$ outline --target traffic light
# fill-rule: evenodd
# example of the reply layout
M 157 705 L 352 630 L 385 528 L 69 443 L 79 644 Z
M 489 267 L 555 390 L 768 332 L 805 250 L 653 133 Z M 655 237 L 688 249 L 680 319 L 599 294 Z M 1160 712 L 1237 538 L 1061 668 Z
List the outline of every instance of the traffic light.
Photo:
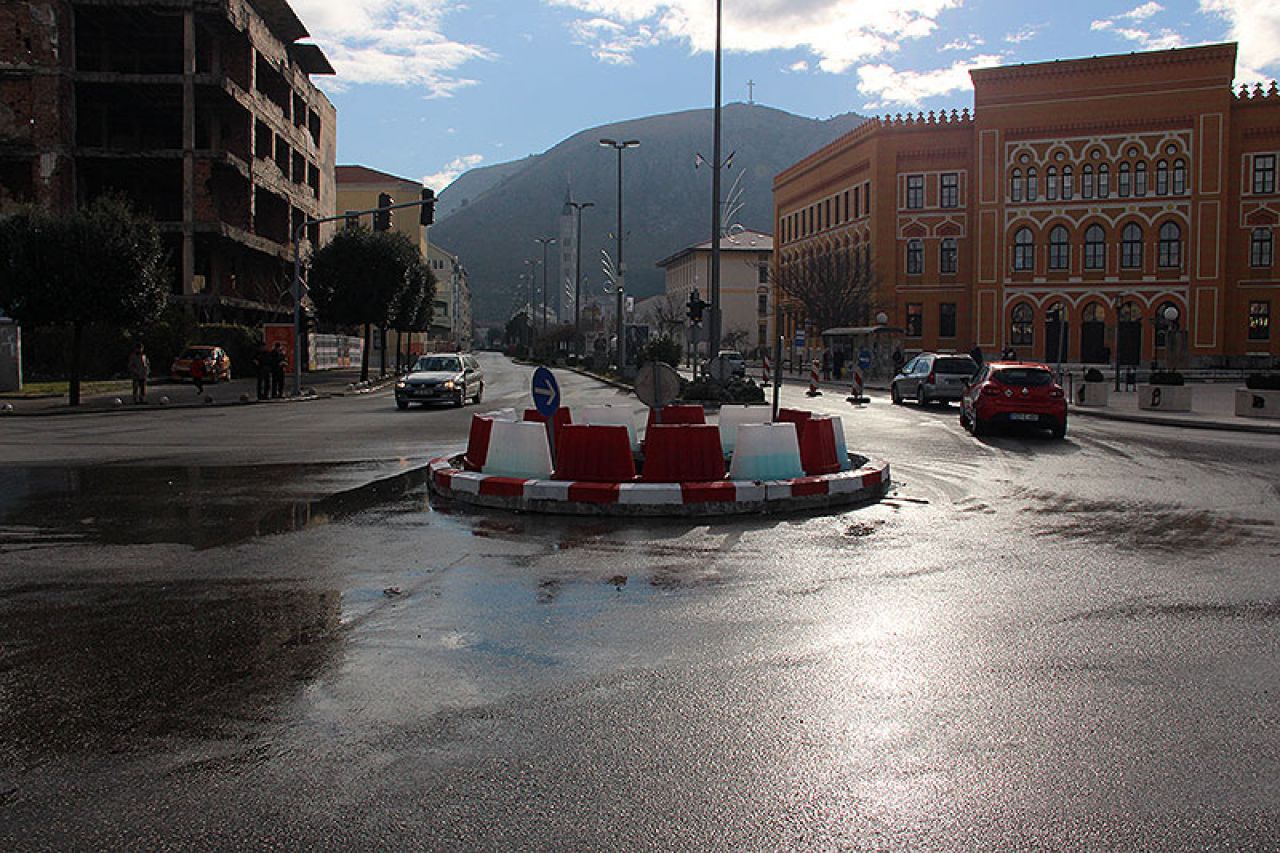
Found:
M 388 193 L 380 193 L 378 197 L 378 207 L 381 209 L 373 214 L 374 231 L 387 231 L 391 229 L 392 219 L 392 214 L 390 210 L 385 209 L 390 207 L 394 204 L 394 200 Z
M 425 187 L 421 189 L 420 225 L 424 226 L 430 226 L 434 221 L 434 214 L 435 198 L 434 191 L 430 188 Z
M 696 324 L 701 324 L 703 317 L 703 313 L 706 303 L 701 300 L 699 291 L 695 287 L 690 294 L 688 304 L 688 317 L 691 323 Z

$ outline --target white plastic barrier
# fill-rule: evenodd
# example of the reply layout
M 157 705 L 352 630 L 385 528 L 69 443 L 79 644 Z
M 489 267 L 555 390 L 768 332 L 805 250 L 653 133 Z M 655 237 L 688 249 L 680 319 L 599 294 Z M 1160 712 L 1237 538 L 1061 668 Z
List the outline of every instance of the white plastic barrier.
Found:
M 835 437 L 835 442 L 837 455 L 840 462 L 842 471 L 847 471 L 851 469 L 842 419 L 837 416 L 832 416 L 831 419 Z
M 735 451 L 738 428 L 744 424 L 768 424 L 771 420 L 771 407 L 763 405 L 725 405 L 720 409 L 719 420 L 720 439 L 723 451 L 727 456 Z
M 483 469 L 483 474 L 528 479 L 549 479 L 553 469 L 546 428 L 543 423 L 499 420 L 495 419 L 492 425 L 488 453 Z
M 801 463 L 796 426 L 792 423 L 773 423 L 769 424 L 743 424 L 738 427 L 735 450 L 729 475 L 730 480 L 761 481 L 793 479 L 805 476 Z
M 630 407 L 605 405 L 583 407 L 580 417 L 575 409 L 575 421 L 580 424 L 595 425 L 619 425 L 626 426 L 633 451 L 638 451 L 639 447 L 636 411 Z
M 519 420 L 515 408 L 505 408 L 484 413 L 481 416 L 490 418 L 495 421 L 515 421 Z

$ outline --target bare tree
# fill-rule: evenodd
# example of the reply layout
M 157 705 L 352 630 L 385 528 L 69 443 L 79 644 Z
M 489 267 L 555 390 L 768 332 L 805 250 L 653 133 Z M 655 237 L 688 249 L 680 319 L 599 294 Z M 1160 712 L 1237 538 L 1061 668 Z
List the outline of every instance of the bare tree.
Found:
M 807 321 L 821 330 L 837 327 L 868 325 L 873 312 L 878 280 L 873 268 L 869 246 L 816 248 L 781 258 L 772 276 L 779 295 L 796 303 L 803 308 Z
M 724 332 L 721 337 L 721 348 L 727 350 L 743 351 L 750 338 L 750 332 L 739 328 Z
M 684 308 L 675 298 L 673 294 L 667 293 L 664 298 L 658 301 L 652 310 L 651 316 L 658 329 L 658 337 L 665 337 L 679 340 L 686 323 L 686 313 Z

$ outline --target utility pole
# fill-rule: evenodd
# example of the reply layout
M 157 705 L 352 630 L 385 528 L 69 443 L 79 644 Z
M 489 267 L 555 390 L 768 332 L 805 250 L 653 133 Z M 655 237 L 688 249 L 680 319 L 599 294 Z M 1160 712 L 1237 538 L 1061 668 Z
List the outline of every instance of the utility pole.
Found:
M 546 328 L 547 306 L 547 250 L 548 246 L 557 242 L 555 238 L 549 238 L 542 237 L 535 238 L 535 242 L 541 243 L 543 252 L 542 259 L 542 330 L 545 336 Z
M 568 205 L 574 208 L 576 215 L 576 225 L 575 248 L 576 253 L 575 268 L 574 328 L 575 334 L 574 345 L 575 351 L 579 358 L 583 356 L 580 323 L 582 271 L 581 269 L 582 213 L 586 208 L 595 206 L 593 202 L 579 202 L 569 201 Z
M 721 59 L 722 51 L 721 38 L 722 0 L 716 0 L 716 10 L 714 72 L 714 108 L 712 200 L 711 256 L 710 279 L 710 325 L 708 355 L 712 357 L 719 352 L 721 333 L 721 299 L 720 276 L 721 269 L 720 238 L 722 223 L 720 171 L 722 167 L 721 158 L 722 134 L 721 99 Z
M 625 362 L 624 309 L 624 294 L 625 268 L 623 258 L 623 185 L 622 181 L 623 167 L 622 155 L 624 150 L 640 146 L 640 141 L 632 139 L 621 142 L 606 138 L 600 140 L 600 146 L 614 148 L 617 152 L 617 188 L 616 279 L 615 283 L 617 312 L 616 326 L 617 348 L 617 368 L 620 375 L 624 372 Z

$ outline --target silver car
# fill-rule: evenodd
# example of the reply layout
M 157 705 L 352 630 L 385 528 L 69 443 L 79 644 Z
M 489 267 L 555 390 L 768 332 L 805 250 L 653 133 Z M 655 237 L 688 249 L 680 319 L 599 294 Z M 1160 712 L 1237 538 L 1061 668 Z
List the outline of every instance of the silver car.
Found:
M 484 389 L 484 375 L 476 358 L 468 353 L 444 353 L 419 356 L 410 373 L 397 382 L 395 388 L 395 401 L 399 410 L 407 409 L 411 403 L 426 403 L 447 402 L 461 408 L 469 398 L 477 403 L 481 402 Z
M 968 355 L 924 353 L 910 360 L 892 380 L 891 393 L 893 403 L 900 404 L 907 399 L 913 399 L 920 405 L 961 399 L 966 387 L 978 370 L 978 364 Z

